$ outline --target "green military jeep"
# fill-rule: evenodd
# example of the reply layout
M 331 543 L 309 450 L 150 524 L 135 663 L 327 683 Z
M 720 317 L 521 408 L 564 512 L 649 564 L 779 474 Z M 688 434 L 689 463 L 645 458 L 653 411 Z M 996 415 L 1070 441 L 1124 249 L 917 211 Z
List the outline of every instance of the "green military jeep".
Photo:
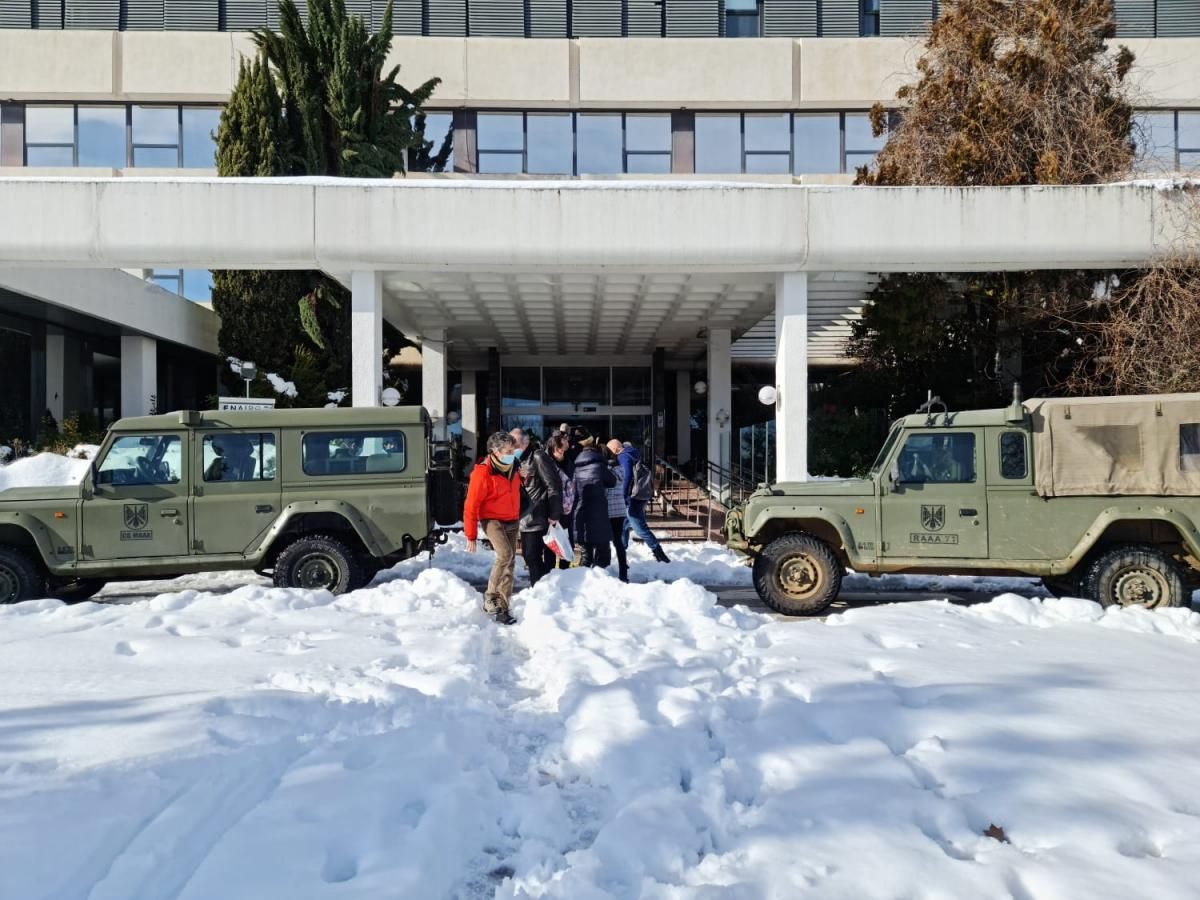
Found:
M 1056 594 L 1092 598 L 1105 605 L 1188 606 L 1200 563 L 1200 394 L 1135 397 L 1015 401 L 1008 409 L 914 414 L 896 421 L 867 478 L 763 485 L 726 519 L 728 546 L 753 558 L 755 588 L 765 603 L 784 614 L 809 615 L 824 611 L 838 595 L 844 572 L 1035 576 Z
M 428 415 L 421 408 L 363 409 L 185 412 L 121 420 L 112 427 L 82 485 L 9 489 L 0 493 L 0 604 L 48 596 L 84 600 L 112 580 L 168 578 L 203 571 L 248 569 L 271 575 L 277 587 L 325 588 L 338 594 L 364 585 L 381 569 L 444 540 L 434 521 L 454 521 L 456 511 L 435 509 L 432 498 L 445 496 L 437 481 L 450 473 L 434 463 Z

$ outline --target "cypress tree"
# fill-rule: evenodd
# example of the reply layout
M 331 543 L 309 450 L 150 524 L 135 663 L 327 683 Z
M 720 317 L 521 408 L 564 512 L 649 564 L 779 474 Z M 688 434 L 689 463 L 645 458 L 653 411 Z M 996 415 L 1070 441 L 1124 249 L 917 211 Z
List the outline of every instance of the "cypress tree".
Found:
M 260 52 L 253 61 L 244 61 L 217 133 L 217 174 L 228 177 L 263 177 L 297 175 L 334 175 L 346 177 L 388 177 L 408 171 L 441 170 L 449 155 L 449 138 L 435 155 L 425 137 L 423 107 L 440 81 L 432 78 L 411 92 L 397 82 L 399 67 L 382 72 L 392 40 L 390 1 L 386 7 L 379 32 L 372 36 L 360 18 L 347 15 L 343 0 L 309 0 L 307 28 L 292 0 L 280 0 L 280 33 L 261 30 L 253 35 Z M 300 394 L 294 399 L 277 397 L 280 406 L 323 406 L 330 391 L 348 386 L 350 373 L 349 298 L 347 289 L 321 272 L 267 271 L 213 272 L 213 305 L 221 320 L 219 343 L 221 355 L 256 361 L 261 372 L 275 372 L 295 382 Z M 223 366 L 227 388 L 238 389 L 242 384 Z M 274 395 L 269 385 L 261 381 L 253 388 L 263 395 Z

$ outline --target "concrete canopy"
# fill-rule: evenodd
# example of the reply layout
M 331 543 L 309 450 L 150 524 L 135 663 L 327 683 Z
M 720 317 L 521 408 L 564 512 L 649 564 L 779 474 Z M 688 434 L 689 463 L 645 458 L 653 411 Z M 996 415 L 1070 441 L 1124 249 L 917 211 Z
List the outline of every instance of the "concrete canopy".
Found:
M 1148 183 L 1051 188 L 880 188 L 679 181 L 608 181 L 123 178 L 0 179 L 0 266 L 150 268 L 320 268 L 350 284 L 353 272 L 382 272 L 383 315 L 411 337 L 437 334 L 461 352 L 478 353 L 492 345 L 509 354 L 647 353 L 661 346 L 678 357 L 695 358 L 704 350 L 704 329 L 728 329 L 736 339 L 757 325 L 766 337 L 778 273 L 808 271 L 814 318 L 809 360 L 836 357 L 851 311 L 878 272 L 1004 270 L 1137 266 L 1171 251 L 1179 236 L 1169 225 L 1178 196 Z

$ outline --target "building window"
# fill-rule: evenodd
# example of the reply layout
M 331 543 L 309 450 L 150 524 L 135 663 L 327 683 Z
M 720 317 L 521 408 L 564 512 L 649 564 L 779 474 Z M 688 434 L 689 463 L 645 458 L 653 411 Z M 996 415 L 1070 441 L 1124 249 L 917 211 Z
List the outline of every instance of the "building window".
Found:
M 212 275 L 210 270 L 154 269 L 148 279 L 165 290 L 197 302 L 210 302 L 212 293 Z
M 428 153 L 431 158 L 436 157 L 441 151 L 448 138 L 452 143 L 453 116 L 450 112 L 429 112 L 425 114 L 424 129 L 424 138 L 430 145 Z M 444 167 L 438 171 L 453 171 L 453 144 L 452 144 Z
M 786 113 L 768 114 L 698 114 L 695 119 L 695 171 L 699 173 L 720 174 L 727 173 L 788 174 L 791 170 L 791 115 Z
M 861 0 L 860 29 L 860 35 L 866 37 L 879 36 L 879 0 Z
M 576 174 L 667 173 L 671 170 L 671 114 L 496 112 L 477 114 L 477 171 L 484 174 L 518 173 L 571 175 Z
M 878 137 L 873 136 L 869 113 L 844 113 L 844 173 L 854 173 L 858 167 L 872 165 L 876 155 L 886 142 L 886 133 Z
M 836 174 L 842 172 L 841 117 L 840 113 L 820 113 L 816 114 L 796 114 L 793 118 L 793 171 L 797 174 Z
M 25 117 L 25 157 L 27 166 L 52 167 L 71 167 L 75 165 L 75 130 L 74 107 L 69 105 L 39 106 L 26 106 Z
M 1178 170 L 1185 173 L 1193 173 L 1200 172 L 1200 111 L 1179 111 L 1177 126 L 1178 158 Z
M 54 104 L 26 106 L 25 153 L 26 166 L 35 167 L 89 167 L 122 168 L 129 165 L 162 168 L 215 168 L 215 134 L 222 108 L 213 106 L 201 107 L 83 104 Z
M 725 36 L 733 38 L 756 37 L 761 36 L 761 5 L 760 0 L 725 0 Z
M 625 114 L 625 171 L 629 173 L 669 173 L 671 169 L 672 130 L 670 114 Z

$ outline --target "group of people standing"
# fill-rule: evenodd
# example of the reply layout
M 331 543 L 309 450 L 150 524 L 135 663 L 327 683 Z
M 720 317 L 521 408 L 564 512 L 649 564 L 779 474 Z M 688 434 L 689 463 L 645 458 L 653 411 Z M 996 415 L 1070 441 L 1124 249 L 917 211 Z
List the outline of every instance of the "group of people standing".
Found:
M 632 445 L 614 438 L 603 444 L 584 428 L 563 425 L 539 447 L 531 450 L 528 436 L 519 428 L 489 436 L 486 455 L 472 470 L 464 512 L 464 531 L 469 552 L 476 552 L 478 533 L 482 529 L 496 555 L 485 596 L 484 610 L 503 625 L 516 622 L 508 610 L 515 576 L 515 557 L 519 546 L 533 585 L 555 568 L 569 568 L 544 542 L 552 525 L 565 527 L 572 547 L 577 547 L 579 566 L 608 568 L 615 547 L 620 580 L 628 581 L 627 550 L 631 531 L 644 541 L 659 562 L 670 561 L 647 523 L 646 511 L 654 492 L 652 470 Z

